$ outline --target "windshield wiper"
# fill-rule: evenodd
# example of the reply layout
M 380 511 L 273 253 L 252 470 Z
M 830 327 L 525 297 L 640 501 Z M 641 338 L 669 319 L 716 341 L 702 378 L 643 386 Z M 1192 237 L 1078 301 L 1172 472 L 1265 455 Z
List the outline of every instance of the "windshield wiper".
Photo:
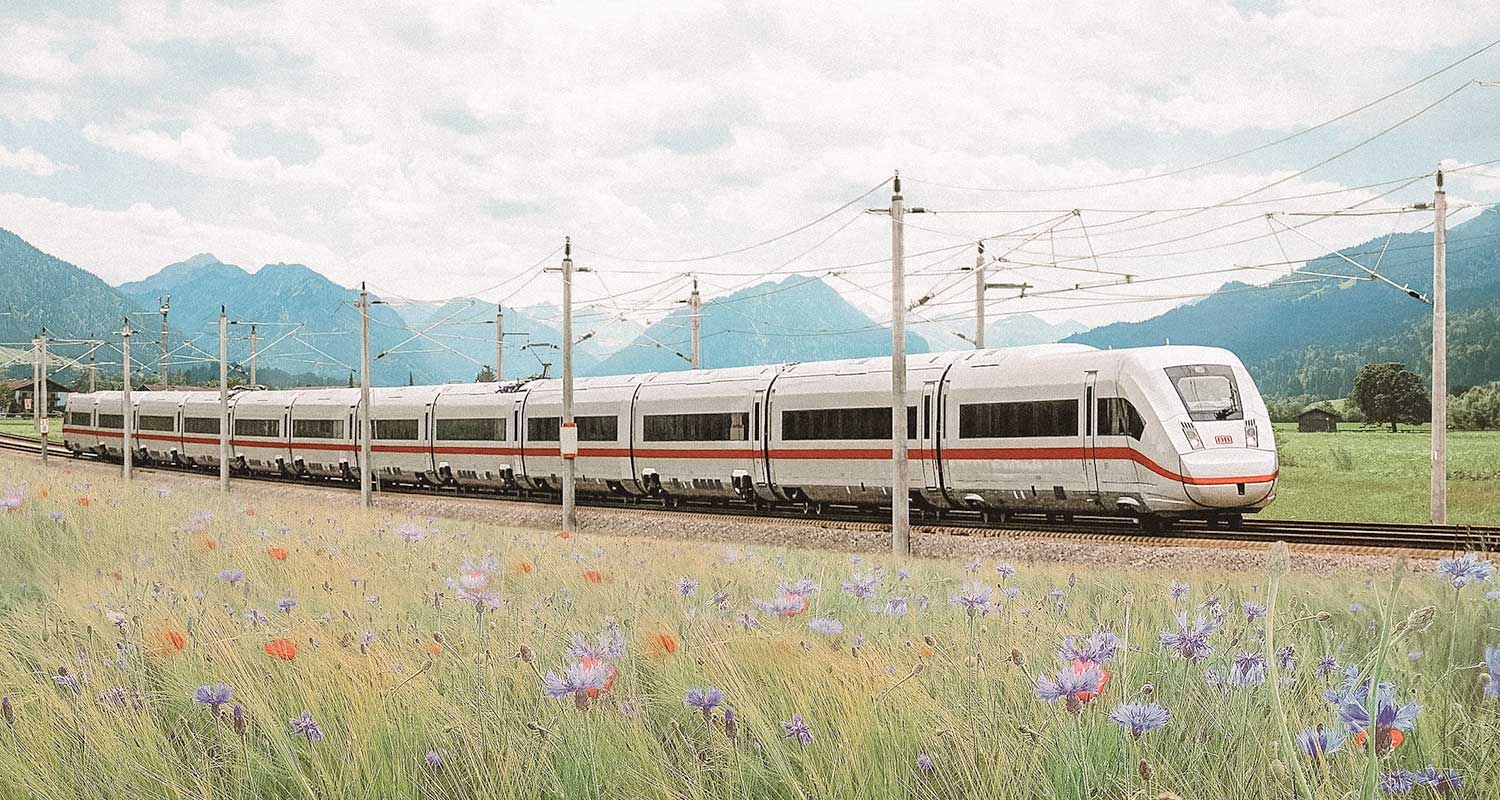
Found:
M 1224 420 L 1231 416 L 1238 411 L 1238 405 L 1232 405 L 1216 412 L 1215 417 L 1216 420 Z

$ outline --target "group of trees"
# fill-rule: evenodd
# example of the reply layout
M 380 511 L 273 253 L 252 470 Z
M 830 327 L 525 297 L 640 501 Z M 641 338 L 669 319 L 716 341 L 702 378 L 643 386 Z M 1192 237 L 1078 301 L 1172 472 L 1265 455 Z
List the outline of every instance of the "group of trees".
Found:
M 1341 411 L 1328 401 L 1309 395 L 1286 397 L 1267 397 L 1266 404 L 1274 422 L 1292 422 L 1308 406 L 1320 406 L 1339 412 L 1344 421 L 1388 426 L 1395 432 L 1400 424 L 1422 424 L 1430 421 L 1431 402 L 1426 380 L 1397 362 L 1364 364 L 1356 375 L 1353 388 Z M 1500 381 L 1496 381 L 1449 393 L 1448 428 L 1458 430 L 1500 430 Z

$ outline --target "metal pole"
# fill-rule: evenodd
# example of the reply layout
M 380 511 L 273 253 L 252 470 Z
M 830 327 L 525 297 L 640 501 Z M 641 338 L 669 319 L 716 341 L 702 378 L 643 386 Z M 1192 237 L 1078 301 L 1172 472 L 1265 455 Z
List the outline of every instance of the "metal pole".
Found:
M 985 345 L 985 332 L 986 318 L 985 299 L 986 283 L 984 253 L 984 244 L 981 240 L 978 244 L 978 252 L 975 269 L 976 282 L 975 284 L 976 324 L 974 342 L 976 349 L 983 349 Z
M 360 348 L 361 387 L 358 437 L 360 446 L 359 457 L 359 477 L 361 489 L 361 502 L 363 507 L 367 508 L 371 507 L 371 492 L 370 393 L 369 322 L 369 304 L 367 291 L 362 283 L 358 301 L 361 318 Z
M 890 210 L 892 222 L 892 346 L 891 373 L 892 455 L 892 553 L 902 557 L 910 553 L 909 470 L 907 442 L 905 322 L 903 199 L 898 174 L 894 179 Z
M 257 370 L 258 338 L 255 324 L 251 324 L 249 336 L 249 383 L 251 387 L 258 387 L 258 383 Z
M 164 391 L 169 389 L 168 346 L 168 314 L 170 306 L 170 296 L 167 296 L 160 307 L 161 321 L 161 351 L 159 373 L 160 371 L 161 389 Z
M 89 356 L 89 365 L 88 369 L 89 383 L 89 393 L 93 394 L 96 390 L 97 369 L 95 365 L 95 357 L 92 347 Z
M 48 442 L 50 427 L 48 399 L 48 371 L 47 338 L 44 332 L 39 339 L 39 350 L 38 367 L 39 377 L 35 402 L 41 423 L 38 427 L 40 442 L 41 461 L 45 465 L 48 460 Z
M 131 366 L 130 347 L 132 332 L 127 320 L 122 331 L 122 370 L 123 382 L 122 405 L 122 476 L 127 481 L 131 480 L 133 469 L 133 448 L 132 435 L 133 411 L 131 403 Z
M 1430 518 L 1431 524 L 1446 524 L 1446 448 L 1447 402 L 1446 278 L 1446 195 L 1443 189 L 1443 177 L 1440 169 L 1436 175 L 1433 267 L 1432 315 L 1431 474 Z
M 562 347 L 563 353 L 562 416 L 560 438 L 560 452 L 563 462 L 562 493 L 563 515 L 563 530 L 570 533 L 576 530 L 575 487 L 576 473 L 576 426 L 573 410 L 573 359 L 572 280 L 574 268 L 571 256 L 570 238 L 565 238 L 565 256 L 562 263 L 563 289 Z
M 702 368 L 701 359 L 701 296 L 699 292 L 697 279 L 693 278 L 693 290 L 690 295 L 689 303 L 691 312 L 691 365 L 694 370 Z
M 220 408 L 219 431 L 219 480 L 221 492 L 229 492 L 230 476 L 229 462 L 230 454 L 229 406 L 228 399 L 228 370 L 227 366 L 228 344 L 227 318 L 225 307 L 221 305 L 221 314 L 219 320 L 219 358 Z
M 495 319 L 496 341 L 495 378 L 500 384 L 504 382 L 503 366 L 504 360 L 503 344 L 504 326 L 503 306 L 497 303 L 496 321 Z
M 40 432 L 40 420 L 37 400 L 39 396 L 38 385 L 38 379 L 40 367 L 40 356 L 41 350 L 40 337 L 34 337 L 32 341 L 33 346 L 32 351 L 33 355 L 32 364 L 33 370 L 31 400 L 32 406 L 33 430 Z

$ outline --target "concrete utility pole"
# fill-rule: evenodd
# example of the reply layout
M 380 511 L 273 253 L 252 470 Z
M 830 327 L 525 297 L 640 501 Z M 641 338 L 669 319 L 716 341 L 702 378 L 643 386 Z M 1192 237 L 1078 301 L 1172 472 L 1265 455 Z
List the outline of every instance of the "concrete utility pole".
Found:
M 985 297 L 986 287 L 984 249 L 984 241 L 979 241 L 977 247 L 977 256 L 975 268 L 975 279 L 976 324 L 974 342 L 976 349 L 984 349 L 985 345 L 986 308 Z
M 360 411 L 358 416 L 359 464 L 359 477 L 361 488 L 361 502 L 363 507 L 367 508 L 371 507 L 371 477 L 370 382 L 369 334 L 369 301 L 365 285 L 362 281 L 358 304 L 361 318 L 360 345 L 361 392 L 360 399 Z
M 504 322 L 503 305 L 497 304 L 495 323 L 496 338 L 495 343 L 496 350 L 495 369 L 496 382 L 504 383 L 503 367 L 504 361 L 504 348 L 503 344 L 504 330 Z
M 31 406 L 33 421 L 33 430 L 40 432 L 40 422 L 38 398 L 40 397 L 39 386 L 39 380 L 41 357 L 41 337 L 34 337 L 32 341 L 32 358 L 33 375 L 31 387 Z
M 39 339 L 39 354 L 38 363 L 39 379 L 36 392 L 34 396 L 40 423 L 37 429 L 40 436 L 40 447 L 41 461 L 45 465 L 48 460 L 49 417 L 47 336 L 44 330 Z
M 89 364 L 88 369 L 89 385 L 89 393 L 92 394 L 96 391 L 97 371 L 95 364 L 94 348 L 91 348 L 89 354 Z M 95 343 L 96 348 L 98 343 Z
M 168 315 L 170 307 L 170 294 L 160 305 L 161 323 L 161 351 L 159 373 L 160 371 L 161 390 L 166 391 L 169 387 L 168 348 Z
M 257 367 L 257 358 L 258 338 L 256 329 L 256 325 L 252 323 L 250 327 L 249 340 L 249 383 L 252 388 L 258 386 Z
M 131 368 L 130 345 L 133 332 L 130 327 L 127 319 L 122 330 L 122 370 L 123 382 L 122 405 L 122 476 L 127 481 L 131 480 L 133 469 L 133 445 L 132 436 L 133 410 L 131 402 Z
M 689 301 L 691 316 L 691 367 L 696 370 L 702 368 L 701 357 L 701 296 L 699 292 L 696 276 L 693 280 L 693 286 Z
M 1434 234 L 1432 309 L 1431 472 L 1430 523 L 1435 524 L 1446 524 L 1446 482 L 1447 370 L 1446 310 L 1446 196 L 1443 186 L 1443 176 L 1440 169 L 1437 173 L 1433 207 L 1435 216 Z
M 907 375 L 905 341 L 904 232 L 904 207 L 899 174 L 895 174 L 889 213 L 892 221 L 892 357 L 891 361 L 892 467 L 892 553 L 901 556 L 910 555 L 910 520 L 909 503 L 910 469 L 907 450 L 906 409 Z
M 562 418 L 560 423 L 559 448 L 563 462 L 562 491 L 563 519 L 562 527 L 565 532 L 571 533 L 576 531 L 576 459 L 578 448 L 577 430 L 573 410 L 573 351 L 574 345 L 572 327 L 572 279 L 575 271 L 585 272 L 589 269 L 575 269 L 571 256 L 571 237 L 565 237 L 564 256 L 561 267 L 557 270 L 562 273 L 563 281 L 562 294 L 563 318 L 561 331 L 563 358 L 562 398 Z
M 227 365 L 228 343 L 228 322 L 225 307 L 221 305 L 221 312 L 219 320 L 219 360 L 220 406 L 219 429 L 219 480 L 221 492 L 228 493 L 230 474 L 229 466 L 230 452 L 229 408 L 228 399 L 228 369 Z

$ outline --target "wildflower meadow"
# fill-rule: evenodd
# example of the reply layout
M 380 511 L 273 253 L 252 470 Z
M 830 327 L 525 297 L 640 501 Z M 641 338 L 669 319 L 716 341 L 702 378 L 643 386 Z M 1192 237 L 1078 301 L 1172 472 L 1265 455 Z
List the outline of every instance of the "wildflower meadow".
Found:
M 139 481 L 129 488 L 99 472 L 0 464 L 0 796 L 66 798 L 589 798 L 951 798 L 1495 797 L 1500 786 L 1500 581 L 1482 553 L 1334 577 L 1288 573 L 1285 548 L 1273 549 L 1259 574 L 1120 572 L 1059 563 L 899 561 L 884 556 L 680 543 L 505 527 L 501 503 L 493 525 L 356 510 L 342 494 L 320 505 Z

